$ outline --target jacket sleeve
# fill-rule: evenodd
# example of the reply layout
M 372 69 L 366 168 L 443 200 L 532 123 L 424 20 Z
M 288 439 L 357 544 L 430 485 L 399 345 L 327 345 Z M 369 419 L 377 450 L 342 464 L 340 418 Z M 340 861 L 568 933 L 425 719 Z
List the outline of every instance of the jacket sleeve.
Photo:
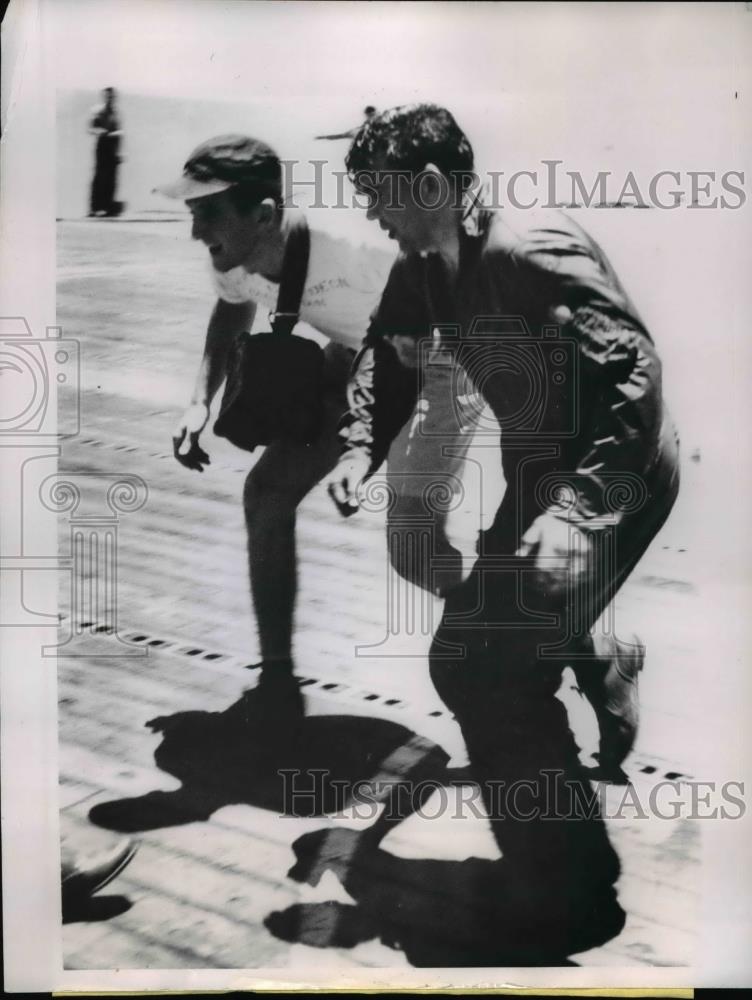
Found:
M 412 412 L 418 394 L 419 373 L 402 365 L 385 337 L 389 333 L 407 333 L 419 337 L 428 335 L 429 327 L 419 288 L 404 275 L 405 260 L 400 257 L 393 267 L 379 305 L 373 314 L 363 346 L 354 361 L 347 388 L 347 410 L 340 422 L 341 455 L 343 459 L 355 456 L 369 460 L 369 475 L 376 471 L 385 459 L 391 444 Z
M 582 426 L 573 457 L 575 466 L 573 480 L 575 501 L 567 519 L 582 523 L 615 523 L 633 505 L 646 497 L 644 477 L 658 457 L 663 418 L 661 364 L 652 342 L 642 330 L 587 305 L 576 309 L 564 332 L 575 340 L 579 357 L 579 380 L 582 398 L 579 410 Z
M 391 444 L 412 413 L 418 395 L 419 373 L 401 365 L 393 348 L 381 338 L 367 339 L 354 362 L 347 388 L 348 408 L 340 422 L 339 432 L 342 443 L 341 458 L 358 457 L 368 460 L 369 475 L 374 473 L 386 458 Z
M 659 455 L 663 420 L 662 369 L 654 344 L 602 251 L 582 233 L 539 231 L 526 242 L 519 277 L 537 292 L 549 317 L 564 305 L 571 313 L 561 332 L 572 341 L 577 363 L 577 387 L 571 400 L 578 423 L 576 436 L 565 447 L 571 482 L 567 503 L 550 511 L 556 515 L 592 528 L 615 523 L 645 492 L 643 478 Z
M 368 462 L 370 472 L 375 471 L 374 432 L 374 371 L 375 365 L 374 346 L 366 343 L 355 358 L 346 389 L 347 409 L 340 421 L 339 428 L 342 459 L 362 459 Z

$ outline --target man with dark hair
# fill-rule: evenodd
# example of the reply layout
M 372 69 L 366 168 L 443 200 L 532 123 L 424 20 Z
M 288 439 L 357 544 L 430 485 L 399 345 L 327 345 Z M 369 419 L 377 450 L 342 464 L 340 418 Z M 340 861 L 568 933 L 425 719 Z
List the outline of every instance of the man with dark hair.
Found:
M 425 155 L 430 151 L 439 170 L 447 177 L 464 173 L 472 173 L 474 169 L 474 156 L 471 144 L 449 111 L 436 105 L 409 105 L 394 108 L 372 116 L 356 133 L 346 159 L 346 165 L 351 179 L 355 180 L 364 171 L 372 171 L 381 160 L 388 158 L 390 173 L 402 171 L 417 177 L 425 166 Z
M 620 872 L 557 692 L 563 666 L 571 663 L 599 718 L 601 776 L 622 778 L 621 764 L 634 743 L 637 721 L 636 683 L 644 652 L 640 644 L 617 638 L 612 628 L 596 635 L 592 629 L 667 517 L 678 491 L 677 439 L 662 402 L 660 363 L 650 336 L 600 248 L 561 212 L 492 212 L 455 180 L 473 171 L 472 146 L 449 112 L 434 105 L 411 105 L 375 115 L 356 135 L 346 161 L 353 184 L 370 198 L 369 214 L 401 247 L 366 340 L 374 353 L 385 340 L 393 345 L 405 367 L 420 367 L 425 354 L 421 342 L 438 336 L 481 392 L 500 423 L 505 490 L 492 527 L 481 536 L 471 577 L 449 593 L 429 657 L 433 683 L 460 724 L 505 866 L 508 899 L 520 960 L 546 965 L 607 940 L 621 929 L 624 917 L 612 887 Z M 373 368 L 363 364 L 351 387 L 344 456 L 329 482 L 338 503 L 357 503 L 357 483 L 373 469 Z M 395 199 L 395 175 L 409 175 Z
M 243 493 L 252 598 L 258 627 L 262 661 L 259 691 L 268 693 L 277 709 L 299 713 L 303 705 L 293 672 L 292 640 L 296 585 L 295 523 L 297 506 L 321 478 L 335 465 L 339 451 L 337 425 L 347 407 L 345 391 L 351 363 L 386 281 L 394 256 L 377 245 L 358 244 L 324 229 L 319 220 L 309 224 L 310 252 L 299 318 L 329 339 L 324 350 L 324 417 L 317 438 L 310 445 L 282 439 L 269 445 L 248 474 Z M 178 424 L 173 438 L 175 457 L 188 468 L 202 472 L 210 460 L 198 441 L 208 421 L 210 405 L 225 377 L 229 347 L 237 335 L 252 328 L 258 305 L 275 311 L 285 250 L 290 232 L 302 220 L 300 211 L 283 205 L 281 164 L 275 152 L 266 144 L 246 135 L 218 136 L 200 145 L 186 161 L 182 178 L 157 190 L 167 196 L 184 200 L 193 216 L 192 236 L 207 245 L 217 300 L 208 325 L 204 351 L 190 404 Z M 284 735 L 280 719 L 270 712 L 264 721 Z

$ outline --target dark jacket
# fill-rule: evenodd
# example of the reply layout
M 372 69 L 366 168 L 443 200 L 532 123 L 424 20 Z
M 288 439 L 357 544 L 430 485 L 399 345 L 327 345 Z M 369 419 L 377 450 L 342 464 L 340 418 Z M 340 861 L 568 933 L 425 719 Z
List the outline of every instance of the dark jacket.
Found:
M 384 355 L 383 336 L 399 333 L 428 338 L 436 327 L 490 406 L 501 425 L 503 466 L 507 483 L 539 510 L 550 509 L 593 524 L 605 513 L 614 514 L 613 494 L 632 480 L 635 489 L 659 459 L 665 417 L 661 386 L 661 366 L 653 341 L 602 250 L 573 220 L 560 211 L 479 211 L 470 234 L 463 232 L 458 276 L 453 280 L 438 255 L 403 254 L 395 263 L 354 373 L 349 391 L 350 411 L 344 425 L 345 450 L 364 449 L 372 459 L 372 470 L 382 461 L 390 439 L 409 414 L 410 392 L 395 393 L 394 360 L 390 379 L 380 374 L 379 355 Z M 566 483 L 572 498 L 564 505 L 556 487 Z M 402 374 L 402 382 L 417 391 L 416 381 Z M 561 326 L 556 317 L 568 316 Z

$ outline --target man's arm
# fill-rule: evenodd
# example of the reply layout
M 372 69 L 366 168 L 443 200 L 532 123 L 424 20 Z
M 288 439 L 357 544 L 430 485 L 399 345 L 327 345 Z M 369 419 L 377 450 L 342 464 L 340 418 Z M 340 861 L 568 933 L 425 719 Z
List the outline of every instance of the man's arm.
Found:
M 329 494 L 343 516 L 349 516 L 359 508 L 357 492 L 359 485 L 375 470 L 374 429 L 375 379 L 375 345 L 366 341 L 353 362 L 346 391 L 348 408 L 341 420 L 338 431 L 341 444 L 341 454 L 338 464 L 327 478 L 327 487 Z
M 517 263 L 530 288 L 538 288 L 550 311 L 548 320 L 559 323 L 565 336 L 574 342 L 578 357 L 578 396 L 573 402 L 577 409 L 579 432 L 569 448 L 568 499 L 552 506 L 535 520 L 524 536 L 518 555 L 535 556 L 540 569 L 560 558 L 574 576 L 586 569 L 590 532 L 618 522 L 624 514 L 609 501 L 621 491 L 625 497 L 654 462 L 659 450 L 663 413 L 661 365 L 653 343 L 600 249 L 574 237 L 567 245 L 554 233 L 534 234 Z
M 239 333 L 249 332 L 255 318 L 256 306 L 254 302 L 230 303 L 218 298 L 209 321 L 203 354 L 190 403 L 209 406 L 224 380 L 226 372 L 227 355 L 233 340 Z
M 419 372 L 402 365 L 393 347 L 381 337 L 369 335 L 355 360 L 347 388 L 348 408 L 340 423 L 341 457 L 338 465 L 328 479 L 329 494 L 345 516 L 358 508 L 357 489 L 363 480 L 374 474 L 387 457 L 390 446 L 413 411 L 418 394 Z
M 173 435 L 173 446 L 175 457 L 188 468 L 203 472 L 203 466 L 209 463 L 209 456 L 198 444 L 199 437 L 208 421 L 211 403 L 225 378 L 228 352 L 234 339 L 239 333 L 250 330 L 255 317 L 256 307 L 254 302 L 231 303 L 218 299 L 209 321 L 202 358 L 189 405 L 178 424 Z
M 98 106 L 93 109 L 90 114 L 87 129 L 90 135 L 99 136 L 105 134 L 107 130 L 103 126 L 101 122 L 101 118 L 103 110 L 102 106 Z
M 392 333 L 411 332 L 419 338 L 428 334 L 429 326 L 419 284 L 409 272 L 406 260 L 401 257 L 393 265 L 379 305 L 372 316 L 367 336 L 354 362 L 347 389 L 348 410 L 340 421 L 341 455 L 339 463 L 327 479 L 328 489 L 331 497 L 345 516 L 358 509 L 357 490 L 361 482 L 377 470 L 386 457 L 391 443 L 412 412 L 418 392 L 418 373 L 403 366 L 385 337 Z
M 591 533 L 617 524 L 625 514 L 618 504 L 619 495 L 626 503 L 639 497 L 641 480 L 658 453 L 663 412 L 661 392 L 661 365 L 650 340 L 638 330 L 627 328 L 585 308 L 574 312 L 566 329 L 567 334 L 576 336 L 579 351 L 581 383 L 599 387 L 594 405 L 587 410 L 587 425 L 583 430 L 571 475 L 562 477 L 569 480 L 569 497 L 541 514 L 526 531 L 517 554 L 535 559 L 548 587 L 565 585 L 590 570 Z

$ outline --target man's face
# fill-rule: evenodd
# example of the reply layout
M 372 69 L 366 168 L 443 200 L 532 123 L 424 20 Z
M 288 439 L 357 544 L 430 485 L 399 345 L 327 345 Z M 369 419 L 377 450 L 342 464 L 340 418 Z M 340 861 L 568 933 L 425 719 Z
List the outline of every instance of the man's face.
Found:
M 390 238 L 397 241 L 402 252 L 429 252 L 436 249 L 435 231 L 437 220 L 437 212 L 426 205 L 431 203 L 421 199 L 422 187 L 405 174 L 377 170 L 374 176 L 375 182 L 371 187 L 376 191 L 366 212 L 369 220 L 377 221 Z
M 254 271 L 254 262 L 257 258 L 262 234 L 257 223 L 255 208 L 248 212 L 239 212 L 227 190 L 218 193 L 186 202 L 192 216 L 192 238 L 202 241 L 209 251 L 215 270 L 225 272 L 244 264 L 249 271 Z

